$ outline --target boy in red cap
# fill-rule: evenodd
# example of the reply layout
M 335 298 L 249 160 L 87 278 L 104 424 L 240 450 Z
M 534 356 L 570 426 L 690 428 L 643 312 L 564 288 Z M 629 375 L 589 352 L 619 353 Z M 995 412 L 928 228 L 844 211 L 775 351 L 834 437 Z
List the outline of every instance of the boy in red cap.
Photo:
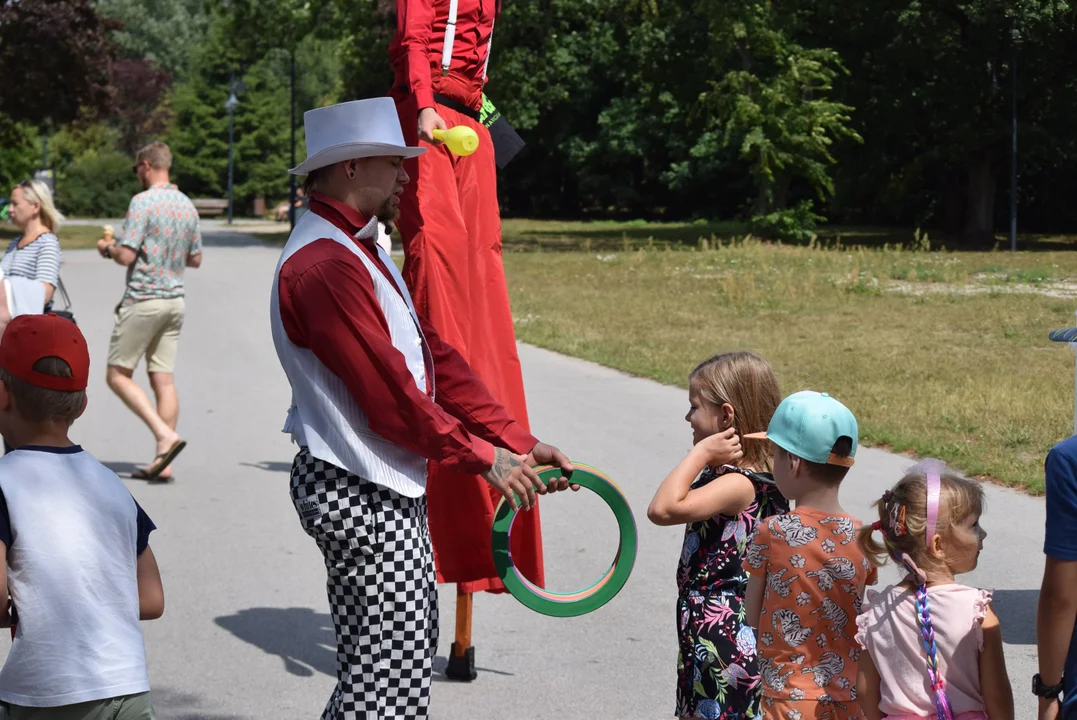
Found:
M 148 537 L 155 527 L 118 477 L 68 438 L 70 426 L 85 410 L 90 353 L 76 324 L 52 314 L 18 316 L 9 323 L 0 342 L 0 433 L 18 449 L 0 460 L 0 598 L 11 597 L 10 610 L 0 611 L 0 626 L 11 625 L 17 609 L 17 624 L 12 646 L 0 675 L 0 720 L 85 720 L 120 717 L 131 720 L 152 720 L 153 714 L 144 645 L 139 620 L 160 618 L 164 608 L 162 583 Z

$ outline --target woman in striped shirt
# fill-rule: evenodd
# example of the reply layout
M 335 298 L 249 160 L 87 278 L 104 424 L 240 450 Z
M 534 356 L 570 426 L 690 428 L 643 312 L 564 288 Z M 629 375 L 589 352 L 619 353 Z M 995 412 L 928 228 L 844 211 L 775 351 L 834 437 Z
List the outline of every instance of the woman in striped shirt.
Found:
M 10 205 L 10 219 L 23 233 L 12 241 L 0 262 L 0 269 L 5 277 L 21 277 L 42 282 L 45 290 L 43 312 L 50 305 L 54 291 L 58 284 L 62 258 L 59 242 L 55 232 L 64 218 L 56 209 L 48 186 L 39 181 L 27 180 L 12 189 Z M 0 293 L 0 330 L 7 324 L 11 315 L 4 293 Z
M 12 190 L 9 206 L 9 218 L 22 231 L 20 236 L 12 240 L 0 263 L 0 269 L 4 277 L 20 277 L 44 283 L 44 303 L 40 312 L 44 312 L 51 304 L 53 294 L 58 284 L 62 259 L 60 247 L 55 231 L 64 220 L 63 215 L 56 209 L 48 186 L 39 181 L 25 180 Z M 8 304 L 7 293 L 3 291 L 0 282 L 0 336 L 13 316 Z M 3 444 L 4 454 L 11 452 L 12 448 L 5 438 Z

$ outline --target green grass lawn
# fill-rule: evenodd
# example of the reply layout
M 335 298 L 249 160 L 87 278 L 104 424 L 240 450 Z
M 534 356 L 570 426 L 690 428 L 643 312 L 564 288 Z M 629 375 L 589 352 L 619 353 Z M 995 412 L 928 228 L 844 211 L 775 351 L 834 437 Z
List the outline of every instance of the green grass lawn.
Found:
M 82 249 L 95 247 L 97 240 L 103 236 L 103 227 L 76 225 L 63 225 L 57 234 L 63 249 Z M 19 230 L 9 223 L 0 223 L 0 241 L 5 249 L 8 242 L 19 235 Z
M 858 417 L 863 443 L 911 455 L 940 457 L 975 476 L 1042 493 L 1042 465 L 1047 449 L 1073 432 L 1073 352 L 1046 339 L 1050 329 L 1073 326 L 1077 298 L 1077 237 L 1021 235 L 1017 254 L 1006 251 L 1008 240 L 1000 235 L 995 251 L 963 251 L 950 239 L 919 242 L 911 229 L 824 226 L 810 245 L 771 244 L 744 236 L 744 228 L 732 223 L 565 222 L 504 219 L 505 264 L 518 337 L 526 342 L 683 387 L 691 367 L 715 352 L 744 348 L 761 353 L 775 366 L 785 394 L 808 388 L 828 391 L 850 406 Z M 287 232 L 271 240 L 283 245 Z
M 736 222 L 713 222 L 651 223 L 644 221 L 621 222 L 587 221 L 559 221 L 516 219 L 504 219 L 502 229 L 505 252 L 551 251 L 582 252 L 642 249 L 676 249 L 695 248 L 748 235 L 748 231 L 744 224 Z M 831 225 L 818 228 L 815 244 L 881 248 L 917 244 L 917 233 L 912 229 L 885 227 Z M 1061 235 L 1023 234 L 1018 239 L 1020 250 L 1035 251 L 1077 249 L 1077 237 Z M 928 243 L 935 248 L 960 249 L 960 243 L 956 238 L 931 236 Z M 999 249 L 1009 248 L 1008 236 L 998 235 L 996 239 Z
M 542 225 L 516 226 L 506 222 L 506 247 L 512 237 L 538 238 L 544 251 L 547 238 L 557 238 L 558 252 L 506 252 L 505 263 L 519 340 L 683 387 L 690 368 L 714 352 L 736 349 L 755 350 L 772 361 L 786 394 L 806 387 L 831 392 L 857 413 L 864 443 L 900 452 L 946 459 L 970 474 L 1041 492 L 1043 457 L 1052 444 L 1072 434 L 1074 357 L 1070 349 L 1047 340 L 1048 330 L 1073 325 L 1077 299 L 1077 253 L 1049 248 L 1068 246 L 1067 238 L 1040 239 L 1036 252 L 914 252 L 875 242 L 856 247 L 799 247 L 748 240 L 722 243 L 652 242 L 638 236 L 597 246 L 593 235 L 578 236 L 577 248 L 592 242 L 590 251 L 568 251 L 572 230 Z
M 931 240 L 932 251 L 917 250 L 912 230 L 863 227 L 822 227 L 817 241 L 805 246 L 761 242 L 744 236 L 743 228 L 733 223 L 564 222 L 504 219 L 505 264 L 518 336 L 523 341 L 682 387 L 692 366 L 716 351 L 752 349 L 772 361 L 786 394 L 806 387 L 829 391 L 857 413 L 864 443 L 914 455 L 942 457 L 973 475 L 1042 492 L 1042 461 L 1049 447 L 1073 432 L 1073 352 L 1045 337 L 1051 329 L 1074 325 L 1077 303 L 1077 239 L 1069 236 L 1020 236 L 1018 253 L 1009 253 L 1003 236 L 996 251 L 951 251 L 954 242 Z M 101 229 L 68 226 L 59 233 L 64 247 L 91 247 Z M 260 235 L 268 244 L 283 245 L 288 232 Z M 15 236 L 12 229 L 0 226 L 0 239 Z

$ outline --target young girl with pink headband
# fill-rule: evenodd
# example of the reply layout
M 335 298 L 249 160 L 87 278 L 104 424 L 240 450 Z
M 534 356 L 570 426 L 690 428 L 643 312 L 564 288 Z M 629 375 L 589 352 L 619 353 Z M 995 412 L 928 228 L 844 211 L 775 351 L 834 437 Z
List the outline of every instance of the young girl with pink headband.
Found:
M 1011 720 L 1014 715 L 1012 691 L 1006 671 L 999 622 L 990 604 L 991 592 L 957 584 L 954 576 L 974 570 L 986 535 L 978 523 L 985 504 L 982 486 L 951 471 L 939 460 L 926 460 L 915 466 L 876 503 L 880 519 L 858 531 L 857 543 L 877 568 L 893 558 L 908 574 L 901 582 L 874 594 L 870 589 L 858 620 L 856 640 L 867 652 L 860 659 L 857 688 L 861 708 L 866 720 Z

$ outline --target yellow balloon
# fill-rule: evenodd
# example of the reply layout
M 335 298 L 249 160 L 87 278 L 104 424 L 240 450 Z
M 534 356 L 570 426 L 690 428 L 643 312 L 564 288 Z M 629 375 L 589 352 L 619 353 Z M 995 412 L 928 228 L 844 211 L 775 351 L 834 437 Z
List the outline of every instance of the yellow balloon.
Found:
M 476 132 L 468 126 L 459 125 L 446 130 L 435 129 L 432 136 L 437 140 L 443 141 L 451 152 L 460 156 L 466 156 L 475 152 L 479 144 L 479 138 Z

